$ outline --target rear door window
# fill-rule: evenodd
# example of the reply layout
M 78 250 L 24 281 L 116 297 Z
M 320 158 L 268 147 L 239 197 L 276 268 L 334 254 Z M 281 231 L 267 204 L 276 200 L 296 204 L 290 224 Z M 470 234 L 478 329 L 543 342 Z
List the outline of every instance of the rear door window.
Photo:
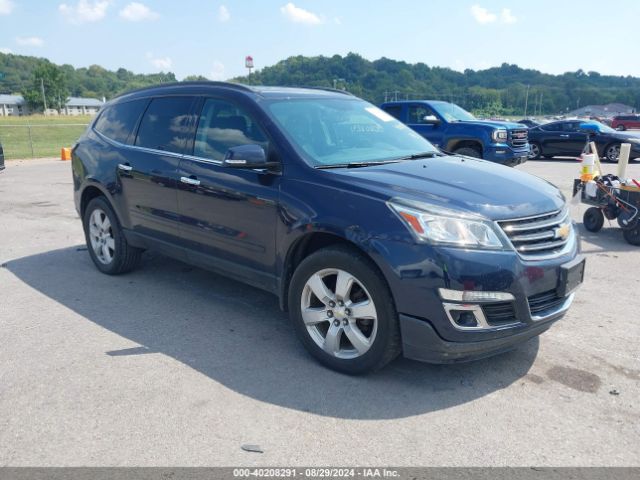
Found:
M 146 110 L 139 127 L 135 145 L 141 147 L 175 153 L 183 153 L 192 123 L 192 109 L 195 98 L 188 96 L 177 96 L 175 97 L 162 97 L 153 99 Z
M 127 144 L 130 137 L 149 99 L 140 99 L 116 104 L 108 107 L 102 112 L 96 122 L 94 129 L 110 139 L 120 143 Z

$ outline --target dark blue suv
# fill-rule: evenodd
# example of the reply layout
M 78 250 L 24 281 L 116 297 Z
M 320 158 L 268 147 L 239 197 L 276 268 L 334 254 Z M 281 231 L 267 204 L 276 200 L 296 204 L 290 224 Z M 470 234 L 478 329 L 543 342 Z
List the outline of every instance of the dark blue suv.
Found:
M 72 157 L 75 203 L 83 222 L 89 253 L 99 271 L 115 275 L 134 269 L 144 249 L 152 249 L 274 293 L 291 316 L 292 325 L 309 352 L 327 366 L 350 374 L 378 369 L 400 354 L 430 363 L 462 361 L 498 353 L 545 331 L 566 312 L 583 277 L 584 263 L 563 196 L 554 186 L 533 176 L 483 160 L 445 155 L 422 137 L 377 107 L 343 92 L 314 89 L 251 87 L 224 83 L 207 82 L 168 85 L 131 92 L 108 102 L 73 149 Z

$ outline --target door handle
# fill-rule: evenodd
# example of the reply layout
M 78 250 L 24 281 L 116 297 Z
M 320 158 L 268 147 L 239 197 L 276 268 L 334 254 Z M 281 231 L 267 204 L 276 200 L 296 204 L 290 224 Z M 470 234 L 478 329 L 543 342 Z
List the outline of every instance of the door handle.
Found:
M 561 134 L 560 137 L 567 138 L 570 136 L 567 134 Z
M 132 167 L 130 165 L 126 164 L 118 164 L 118 169 L 125 172 L 129 172 L 132 171 Z
M 180 179 L 181 182 L 186 184 L 195 186 L 199 186 L 201 182 L 196 178 L 186 177 L 182 176 Z

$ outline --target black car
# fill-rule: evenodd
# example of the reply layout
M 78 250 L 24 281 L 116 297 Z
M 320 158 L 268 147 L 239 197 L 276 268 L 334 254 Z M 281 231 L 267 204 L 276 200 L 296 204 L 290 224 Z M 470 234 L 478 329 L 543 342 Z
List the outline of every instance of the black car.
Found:
M 621 143 L 628 143 L 632 145 L 630 159 L 640 158 L 640 136 L 619 132 L 599 122 L 578 120 L 563 120 L 545 124 L 529 129 L 530 159 L 549 158 L 556 156 L 565 156 L 578 157 L 583 151 L 588 139 L 595 142 L 601 157 L 610 162 L 617 162 Z M 597 134 L 591 134 L 580 127 L 586 124 L 597 126 Z
M 5 166 L 4 158 L 4 154 L 2 145 L 0 142 L 0 171 L 4 170 Z
M 532 128 L 536 127 L 540 125 L 541 124 L 537 122 L 529 119 L 524 119 L 514 122 L 520 124 L 527 126 L 528 128 Z
M 456 362 L 503 352 L 543 332 L 566 313 L 583 276 L 584 259 L 579 253 L 579 239 L 561 191 L 545 181 L 518 170 L 475 158 L 448 155 L 384 111 L 343 91 L 247 86 L 202 81 L 143 89 L 110 100 L 71 151 L 76 206 L 83 222 L 88 252 L 97 268 L 105 274 L 122 274 L 135 268 L 144 249 L 153 249 L 274 293 L 291 316 L 291 327 L 311 354 L 331 368 L 354 374 L 380 368 L 399 354 L 429 362 Z M 211 310 L 210 321 L 222 321 Z

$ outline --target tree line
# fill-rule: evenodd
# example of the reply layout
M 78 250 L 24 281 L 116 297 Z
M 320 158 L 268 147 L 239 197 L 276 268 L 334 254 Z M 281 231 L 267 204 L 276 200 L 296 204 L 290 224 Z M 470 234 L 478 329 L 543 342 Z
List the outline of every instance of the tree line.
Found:
M 470 69 L 460 72 L 448 68 L 429 66 L 424 63 L 411 64 L 386 58 L 370 61 L 355 53 L 350 53 L 345 56 L 293 56 L 246 76 L 231 79 L 239 83 L 268 85 L 333 87 L 347 90 L 376 104 L 389 99 L 411 99 L 424 98 L 450 100 L 482 116 L 503 115 L 523 115 L 526 103 L 528 114 L 558 114 L 589 104 L 624 103 L 637 109 L 640 105 L 640 78 L 629 76 L 611 76 L 579 70 L 558 75 L 547 74 L 505 63 L 498 67 L 475 71 Z M 0 93 L 21 93 L 32 109 L 42 109 L 42 87 L 50 104 L 50 108 L 60 108 L 68 96 L 110 98 L 128 90 L 177 80 L 173 73 L 137 74 L 123 68 L 111 71 L 97 65 L 86 68 L 75 68 L 70 65 L 58 66 L 45 59 L 11 54 L 0 54 Z M 189 76 L 183 80 L 205 80 L 203 76 Z

